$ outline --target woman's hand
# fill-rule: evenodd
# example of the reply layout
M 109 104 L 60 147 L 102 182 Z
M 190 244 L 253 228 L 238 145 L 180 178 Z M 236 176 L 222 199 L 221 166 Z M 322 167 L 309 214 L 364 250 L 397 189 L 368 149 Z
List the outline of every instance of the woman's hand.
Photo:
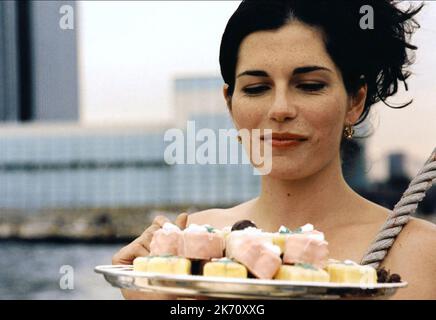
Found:
M 131 265 L 136 257 L 148 256 L 150 252 L 150 245 L 154 232 L 160 229 L 166 222 L 170 222 L 170 220 L 163 216 L 157 216 L 149 227 L 136 239 L 128 245 L 124 247 L 113 256 L 112 261 L 112 265 Z M 123 296 L 127 299 L 175 299 L 175 296 L 164 295 L 153 293 L 145 293 L 122 289 Z M 181 230 L 185 229 L 187 222 L 188 213 L 182 213 L 177 216 L 175 223 Z

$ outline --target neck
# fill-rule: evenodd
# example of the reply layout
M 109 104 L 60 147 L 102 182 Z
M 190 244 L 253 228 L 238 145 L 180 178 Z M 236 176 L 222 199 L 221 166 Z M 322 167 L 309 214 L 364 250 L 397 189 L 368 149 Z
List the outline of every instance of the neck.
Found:
M 263 229 L 271 231 L 277 230 L 280 225 L 285 225 L 290 228 L 295 228 L 310 222 L 319 230 L 324 230 L 334 226 L 349 223 L 354 213 L 351 209 L 356 202 L 360 197 L 348 186 L 343 177 L 339 157 L 338 157 L 317 173 L 299 180 L 286 180 L 269 176 L 262 176 L 260 196 L 253 202 L 253 206 L 250 216 L 253 221 L 260 221 Z M 267 215 L 263 214 L 266 212 L 270 213 Z

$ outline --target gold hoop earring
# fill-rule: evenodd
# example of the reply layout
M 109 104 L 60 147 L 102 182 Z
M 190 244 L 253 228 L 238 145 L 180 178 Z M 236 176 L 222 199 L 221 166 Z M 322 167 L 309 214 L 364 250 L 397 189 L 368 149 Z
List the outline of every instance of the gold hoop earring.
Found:
M 345 138 L 350 139 L 352 139 L 355 132 L 352 126 L 353 125 L 347 125 L 344 130 L 344 134 Z

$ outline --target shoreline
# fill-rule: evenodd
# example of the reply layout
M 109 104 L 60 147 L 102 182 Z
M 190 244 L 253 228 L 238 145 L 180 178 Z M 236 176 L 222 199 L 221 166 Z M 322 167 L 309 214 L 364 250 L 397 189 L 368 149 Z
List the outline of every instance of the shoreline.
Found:
M 147 207 L 88 208 L 68 208 L 29 210 L 7 209 L 0 208 L 0 244 L 8 242 L 37 243 L 59 243 L 66 244 L 70 243 L 99 244 L 118 244 L 129 243 L 140 235 L 152 222 L 157 215 L 165 215 L 169 220 L 174 221 L 177 215 L 183 212 L 190 213 L 205 209 L 201 206 L 187 206 Z
M 0 245 L 3 244 L 13 243 L 16 244 L 18 243 L 23 244 L 51 244 L 55 245 L 59 244 L 66 245 L 75 245 L 79 244 L 94 245 L 116 245 L 114 244 L 126 245 L 136 238 L 131 237 L 119 238 L 105 238 L 95 237 L 86 239 L 80 238 L 62 237 L 54 236 L 51 237 L 37 238 L 22 238 L 18 237 L 0 238 Z
M 6 215 L 1 214 L 6 212 L 0 209 L 0 244 L 14 243 L 33 244 L 37 243 L 75 245 L 73 244 L 106 245 L 115 244 L 126 245 L 141 235 L 157 215 L 164 215 L 173 222 L 177 215 L 182 212 L 192 213 L 202 209 L 197 207 L 172 208 L 127 208 L 71 209 L 43 210 L 29 214 L 23 214 L 23 212 L 10 212 Z M 416 218 L 423 219 L 432 223 L 436 223 L 436 213 L 428 215 L 420 214 L 412 215 Z

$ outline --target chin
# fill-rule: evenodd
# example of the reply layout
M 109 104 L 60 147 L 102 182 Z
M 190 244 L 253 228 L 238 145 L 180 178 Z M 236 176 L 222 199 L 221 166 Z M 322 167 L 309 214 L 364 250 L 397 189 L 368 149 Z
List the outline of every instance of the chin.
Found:
M 267 176 L 272 178 L 286 180 L 294 180 L 301 179 L 310 175 L 310 172 L 308 172 L 308 168 L 303 165 L 288 166 L 290 165 L 288 164 L 284 165 L 273 165 L 271 169 L 271 171 Z

